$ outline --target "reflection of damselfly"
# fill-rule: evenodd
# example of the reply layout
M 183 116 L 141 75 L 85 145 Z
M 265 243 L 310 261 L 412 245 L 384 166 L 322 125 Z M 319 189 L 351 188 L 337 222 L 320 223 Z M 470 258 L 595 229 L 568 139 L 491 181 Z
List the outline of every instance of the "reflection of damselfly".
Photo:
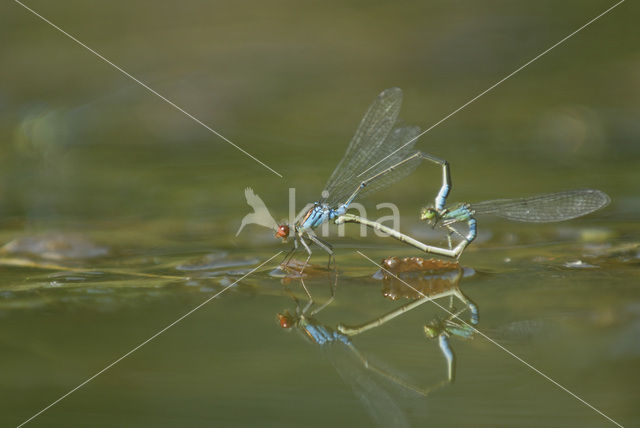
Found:
M 350 214 L 345 214 L 336 219 L 336 223 L 356 222 L 384 232 L 392 237 L 415 247 L 427 253 L 431 253 L 454 258 L 458 258 L 469 243 L 475 239 L 477 232 L 477 226 L 476 215 L 491 214 L 515 221 L 544 223 L 563 221 L 583 216 L 604 207 L 610 203 L 610 197 L 602 191 L 589 189 L 585 189 L 546 194 L 527 198 L 490 200 L 474 204 L 462 203 L 456 205 L 451 208 L 442 208 L 437 205 L 423 208 L 420 213 L 420 218 L 432 226 L 443 228 L 447 233 L 449 249 L 427 245 L 409 236 L 376 222 Z M 453 248 L 452 236 L 460 240 Z M 466 225 L 466 232 L 459 228 L 461 224 Z
M 433 339 L 438 338 L 440 348 L 447 362 L 448 372 L 448 381 L 452 383 L 455 379 L 455 355 L 450 345 L 449 338 L 453 336 L 464 339 L 470 339 L 475 332 L 475 328 L 467 323 L 455 320 L 462 312 L 457 312 L 444 319 L 436 318 L 425 324 L 424 331 L 427 338 Z M 478 315 L 472 313 L 472 324 L 474 319 L 474 315 Z
M 285 329 L 289 330 L 294 328 L 300 332 L 306 340 L 314 344 L 328 349 L 328 347 L 346 347 L 351 355 L 359 362 L 361 367 L 380 376 L 390 382 L 421 395 L 425 396 L 442 385 L 441 382 L 434 386 L 426 388 L 415 385 L 406 379 L 385 369 L 370 361 L 362 352 L 357 349 L 350 337 L 356 335 L 360 332 L 352 332 L 345 334 L 319 322 L 313 315 L 317 314 L 322 308 L 317 310 L 308 312 L 310 308 L 308 305 L 301 311 L 296 298 L 296 310 L 294 314 L 287 311 L 277 314 L 280 326 Z M 337 367 L 344 377 L 351 377 L 353 373 L 349 374 L 343 369 Z M 368 391 L 369 394 L 375 391 Z M 362 379 L 358 382 L 362 383 Z
M 451 336 L 467 339 L 472 336 L 479 321 L 479 314 L 477 306 L 460 290 L 459 283 L 463 275 L 463 269 L 455 263 L 455 275 L 444 277 L 440 275 L 428 276 L 421 278 L 415 278 L 415 272 L 405 271 L 412 274 L 411 289 L 419 293 L 422 297 L 399 307 L 369 322 L 356 326 L 338 325 L 337 330 L 344 335 L 351 336 L 359 334 L 371 329 L 376 328 L 416 308 L 429 301 L 449 297 L 450 301 L 448 312 L 449 316 L 444 319 L 437 317 L 424 325 L 424 334 L 431 339 L 438 338 L 440 349 L 447 362 L 448 373 L 447 382 L 453 382 L 455 378 L 455 357 L 449 341 Z M 465 305 L 462 309 L 456 310 L 453 304 L 454 296 Z M 396 273 L 388 272 L 392 275 L 384 275 L 384 280 L 398 282 Z M 469 322 L 463 321 L 459 316 L 469 309 Z M 443 287 L 442 280 L 445 278 L 449 286 Z M 402 287 L 409 289 L 406 282 L 402 279 Z M 430 287 L 430 279 L 439 286 Z M 403 263 L 411 262 L 411 259 L 404 259 Z
M 350 338 L 319 322 L 313 317 L 305 315 L 297 306 L 295 315 L 288 312 L 278 314 L 281 327 L 290 330 L 294 327 L 306 339 L 313 344 L 321 348 L 325 356 L 329 359 L 345 382 L 349 385 L 374 421 L 380 426 L 409 426 L 405 412 L 389 387 L 397 385 L 403 390 L 407 390 L 422 396 L 427 395 L 431 390 L 441 386 L 439 384 L 431 389 L 424 389 L 413 384 L 402 375 L 395 374 L 389 369 L 383 368 L 372 362 L 356 348 Z
M 288 330 L 296 329 L 310 342 L 322 348 L 341 376 L 352 388 L 376 422 L 381 426 L 407 426 L 405 412 L 400 408 L 400 404 L 407 405 L 406 398 L 398 402 L 389 387 L 394 385 L 424 396 L 454 381 L 455 358 L 449 342 L 451 336 L 470 338 L 475 329 L 470 324 L 476 325 L 478 321 L 478 310 L 475 304 L 463 294 L 458 283 L 467 271 L 461 268 L 458 263 L 424 259 L 416 257 L 402 259 L 391 257 L 382 262 L 383 294 L 390 299 L 409 298 L 414 300 L 381 317 L 360 326 L 348 327 L 343 324 L 334 329 L 319 322 L 314 316 L 328 304 L 312 311 L 309 303 L 301 311 L 298 299 L 292 295 L 297 306 L 293 315 L 287 311 L 278 315 L 280 326 Z M 428 387 L 420 387 L 404 375 L 373 362 L 354 346 L 352 337 L 381 325 L 431 300 L 450 297 L 450 317 L 444 320 L 436 318 L 425 325 L 424 331 L 428 338 L 438 338 L 441 350 L 447 361 L 449 373 L 446 379 L 435 381 Z M 452 307 L 454 298 L 464 303 L 464 308 L 458 311 Z M 467 309 L 470 313 L 469 325 L 459 318 Z M 398 280 L 397 275 L 410 279 L 412 285 L 408 288 L 404 280 Z
M 314 229 L 326 222 L 344 214 L 356 197 L 363 197 L 394 183 L 409 174 L 425 159 L 440 165 L 443 171 L 443 184 L 435 201 L 435 206 L 442 210 L 450 188 L 448 162 L 413 149 L 413 141 L 419 134 L 420 128 L 410 126 L 401 127 L 396 124 L 402 100 L 402 91 L 398 88 L 391 88 L 382 92 L 371 105 L 362 120 L 342 159 L 329 179 L 322 194 L 322 199 L 315 203 L 293 226 L 294 247 L 282 263 L 287 264 L 300 243 L 309 254 L 300 271 L 302 273 L 312 254 L 310 244 L 316 244 L 329 254 L 329 266 L 333 259 L 333 251 L 331 245 L 320 238 L 314 233 Z M 290 233 L 289 225 L 283 224 L 278 227 L 276 237 L 286 239 Z M 369 167 L 374 164 L 363 180 L 357 176 Z

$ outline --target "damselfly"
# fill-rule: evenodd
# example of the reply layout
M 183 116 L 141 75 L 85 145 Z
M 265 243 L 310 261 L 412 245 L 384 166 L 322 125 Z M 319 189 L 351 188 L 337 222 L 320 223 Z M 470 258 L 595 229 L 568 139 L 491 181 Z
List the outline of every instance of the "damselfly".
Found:
M 425 252 L 454 258 L 458 258 L 466 247 L 474 240 L 477 234 L 477 224 L 476 215 L 491 214 L 514 221 L 539 223 L 564 221 L 586 215 L 604 207 L 611 203 L 608 195 L 602 191 L 590 189 L 574 190 L 517 199 L 503 199 L 487 201 L 473 204 L 463 203 L 456 204 L 451 208 L 441 208 L 436 205 L 422 208 L 420 212 L 420 219 L 425 221 L 433 227 L 441 227 L 448 233 L 449 249 L 425 244 L 407 235 L 376 222 L 350 214 L 345 214 L 336 219 L 337 224 L 349 222 L 359 223 L 381 231 L 392 237 L 415 247 Z M 459 241 L 454 248 L 451 239 L 452 235 L 458 237 Z M 464 223 L 467 227 L 466 234 L 457 227 Z
M 322 198 L 313 205 L 300 220 L 296 221 L 291 232 L 289 225 L 285 224 L 278 226 L 276 237 L 286 239 L 292 231 L 295 246 L 282 262 L 285 267 L 300 243 L 309 255 L 300 271 L 302 273 L 312 254 L 310 243 L 315 244 L 329 253 L 329 266 L 333 259 L 332 246 L 315 234 L 314 229 L 326 222 L 344 214 L 356 197 L 363 197 L 383 188 L 407 176 L 425 159 L 442 166 L 443 184 L 435 200 L 435 206 L 443 210 L 445 201 L 450 189 L 450 177 L 448 163 L 443 160 L 413 149 L 414 141 L 420 133 L 420 128 L 412 126 L 397 126 L 397 121 L 402 99 L 402 91 L 398 88 L 391 88 L 382 92 L 371 105 L 362 120 L 342 159 L 329 179 L 322 194 Z M 366 169 L 368 175 L 363 179 L 357 177 Z

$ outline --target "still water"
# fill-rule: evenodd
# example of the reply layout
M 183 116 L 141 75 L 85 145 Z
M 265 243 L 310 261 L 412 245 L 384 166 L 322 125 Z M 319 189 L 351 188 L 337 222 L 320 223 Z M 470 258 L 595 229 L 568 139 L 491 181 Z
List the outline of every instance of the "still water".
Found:
M 69 14 L 54 4 L 33 2 L 32 6 L 284 175 L 280 179 L 16 5 L 1 16 L 12 50 L 4 49 L 0 106 L 0 243 L 1 425 L 17 426 L 217 293 L 221 294 L 31 421 L 34 426 L 605 426 L 613 423 L 479 334 L 468 339 L 450 338 L 457 366 L 455 383 L 447 383 L 447 364 L 436 340 L 425 338 L 424 325 L 447 314 L 429 301 L 383 325 L 350 338 L 361 354 L 400 382 L 367 369 L 345 345 L 317 346 L 297 332 L 281 328 L 277 316 L 307 302 L 300 282 L 273 272 L 289 246 L 274 239 L 272 231 L 250 224 L 236 237 L 241 218 L 249 212 L 243 189 L 252 187 L 278 220 L 289 217 L 290 189 L 295 189 L 295 209 L 316 200 L 369 103 L 383 89 L 398 85 L 406 93 L 402 114 L 405 123 L 428 127 L 611 5 L 597 1 L 562 4 L 515 2 L 488 5 L 378 4 L 365 11 L 346 4 L 328 10 L 316 4 L 301 12 L 291 4 L 238 6 L 188 3 L 188 7 L 148 10 L 147 4 L 78 6 Z M 450 202 L 527 196 L 577 188 L 597 188 L 612 196 L 611 205 L 584 218 L 558 224 L 531 225 L 481 218 L 478 236 L 459 260 L 464 273 L 456 286 L 478 306 L 480 331 L 624 427 L 638 425 L 640 392 L 640 168 L 638 36 L 633 4 L 622 8 L 423 136 L 415 147 L 451 162 L 453 185 Z M 384 298 L 385 284 L 371 260 L 421 255 L 398 242 L 376 236 L 358 237 L 358 226 L 347 225 L 345 238 L 332 231 L 338 274 L 334 301 L 312 317 L 326 328 L 366 323 L 410 301 Z M 401 183 L 362 201 L 371 219 L 390 214 L 375 205 L 390 201 L 400 209 L 402 231 L 426 242 L 434 238 L 416 216 L 420 207 L 432 200 L 440 185 L 440 169 L 426 163 Z M 327 257 L 317 250 L 306 282 L 319 306 L 328 299 L 333 281 L 323 269 Z M 242 277 L 282 250 L 270 263 Z M 448 309 L 449 298 L 437 301 Z
M 470 340 L 450 339 L 457 358 L 457 380 L 422 397 L 364 369 L 351 357 L 334 357 L 345 350 L 325 349 L 279 327 L 276 314 L 297 309 L 291 292 L 304 304 L 306 300 L 298 281 L 274 278 L 272 262 L 225 292 L 41 416 L 34 424 L 74 426 L 153 425 L 263 424 L 325 426 L 330 423 L 367 425 L 371 418 L 384 425 L 390 420 L 416 424 L 530 425 L 532 421 L 553 425 L 568 421 L 589 425 L 602 425 L 603 418 L 477 334 Z M 51 260 L 63 235 L 49 236 L 47 258 L 12 254 L 3 257 L 2 334 L 5 372 L 3 418 L 8 425 L 52 401 L 272 256 L 278 248 L 244 249 L 185 248 L 179 237 L 123 249 L 106 243 L 132 240 L 141 230 L 116 230 L 94 239 L 102 246 L 90 250 L 107 249 L 108 253 L 89 259 Z M 640 324 L 640 299 L 638 287 L 639 244 L 621 239 L 592 243 L 579 239 L 580 232 L 594 225 L 588 221 L 566 230 L 555 227 L 537 227 L 535 232 L 557 238 L 530 244 L 516 232 L 504 232 L 508 242 L 472 245 L 461 261 L 468 272 L 458 286 L 479 307 L 481 331 L 605 413 L 629 420 L 636 416 L 638 343 Z M 447 378 L 446 363 L 435 341 L 424 338 L 423 324 L 446 313 L 429 302 L 389 322 L 351 339 L 364 355 L 417 387 L 429 389 Z M 389 255 L 416 255 L 410 250 L 394 245 L 362 243 L 340 245 L 337 251 L 339 275 L 335 301 L 314 317 L 325 326 L 365 323 L 407 302 L 384 299 L 382 281 L 373 277 L 378 268 L 353 251 L 357 249 L 378 262 Z M 320 303 L 329 297 L 330 280 L 318 273 L 305 281 Z M 346 369 L 367 380 L 362 383 L 339 377 Z M 179 225 L 162 224 L 156 234 Z M 77 245 L 78 236 L 73 236 L 69 245 Z M 630 226 L 626 233 L 639 233 Z M 16 266 L 32 261 L 32 266 Z

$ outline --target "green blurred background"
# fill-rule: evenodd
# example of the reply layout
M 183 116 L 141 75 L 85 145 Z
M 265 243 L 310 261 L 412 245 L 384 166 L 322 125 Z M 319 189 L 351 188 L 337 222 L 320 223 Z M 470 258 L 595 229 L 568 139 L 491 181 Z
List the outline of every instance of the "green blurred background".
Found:
M 427 128 L 610 6 L 610 2 L 504 2 L 429 2 L 310 4 L 286 3 L 184 3 L 149 7 L 147 3 L 109 4 L 66 3 L 64 8 L 45 2 L 28 5 L 284 175 L 278 178 L 15 3 L 8 5 L 1 22 L 5 36 L 1 122 L 5 143 L 2 150 L 2 210 L 5 216 L 25 216 L 31 219 L 121 219 L 129 216 L 170 217 L 219 222 L 243 212 L 243 188 L 249 184 L 274 207 L 287 205 L 287 187 L 297 187 L 300 197 L 313 200 L 341 156 L 369 102 L 383 89 L 397 85 L 406 92 L 402 120 Z M 418 147 L 452 162 L 456 198 L 467 200 L 514 196 L 566 188 L 599 186 L 620 202 L 633 205 L 640 151 L 636 116 L 640 87 L 634 4 L 628 3 L 560 46 L 419 139 Z M 419 187 L 429 195 L 437 188 L 438 173 L 426 170 L 395 191 Z

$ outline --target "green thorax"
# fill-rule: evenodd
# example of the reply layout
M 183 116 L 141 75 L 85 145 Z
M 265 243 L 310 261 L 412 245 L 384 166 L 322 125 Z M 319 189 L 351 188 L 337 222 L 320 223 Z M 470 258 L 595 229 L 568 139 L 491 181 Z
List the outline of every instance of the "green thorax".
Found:
M 469 219 L 473 217 L 474 212 L 471 208 L 469 204 L 465 203 L 458 203 L 450 209 L 446 210 L 446 212 L 442 214 L 441 219 L 446 220 L 451 220 L 464 221 Z

